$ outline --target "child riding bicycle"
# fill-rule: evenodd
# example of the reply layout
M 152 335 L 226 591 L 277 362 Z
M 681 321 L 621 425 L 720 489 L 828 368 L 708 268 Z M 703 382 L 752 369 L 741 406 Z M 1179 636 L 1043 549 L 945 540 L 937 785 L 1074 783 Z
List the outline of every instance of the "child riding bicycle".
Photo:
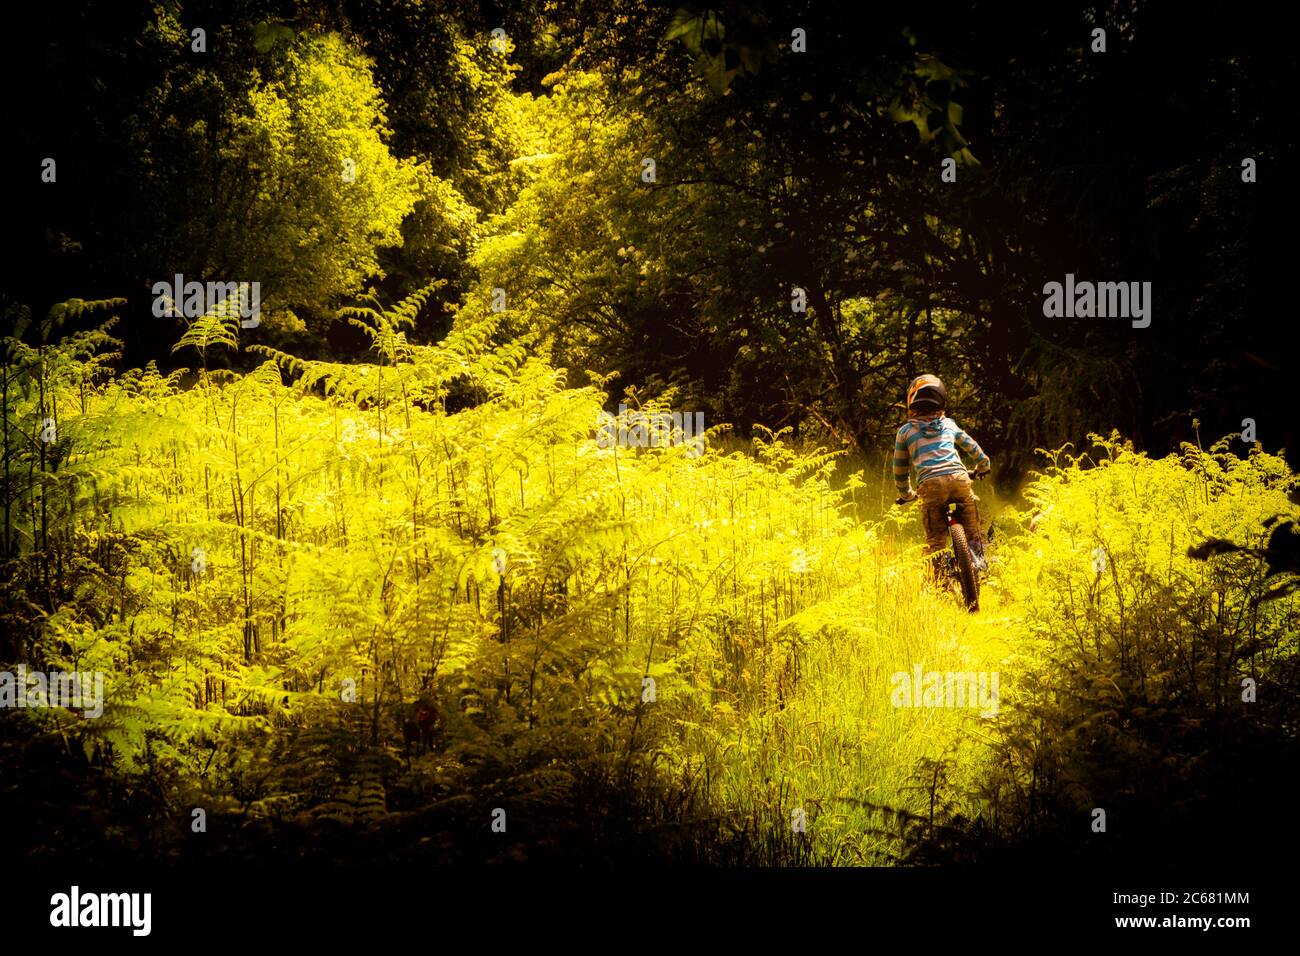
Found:
M 900 494 L 897 503 L 902 504 L 920 498 L 927 553 L 930 558 L 932 576 L 937 581 L 941 575 L 938 554 L 947 546 L 947 507 L 950 502 L 957 503 L 957 519 L 964 528 L 977 564 L 983 565 L 984 542 L 969 473 L 959 454 L 958 449 L 974 461 L 973 473 L 979 478 L 989 473 L 992 463 L 975 440 L 944 415 L 946 404 L 946 388 L 937 376 L 926 374 L 913 379 L 907 392 L 908 421 L 899 428 L 896 437 L 893 466 L 895 482 Z M 909 472 L 914 466 L 917 476 L 916 491 L 910 487 Z

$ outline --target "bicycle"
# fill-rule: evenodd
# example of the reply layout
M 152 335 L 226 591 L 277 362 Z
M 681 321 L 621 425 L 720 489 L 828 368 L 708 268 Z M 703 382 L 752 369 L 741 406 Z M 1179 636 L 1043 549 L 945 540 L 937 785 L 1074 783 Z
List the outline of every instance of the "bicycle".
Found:
M 981 579 L 988 568 L 983 554 L 977 552 L 968 541 L 965 529 L 957 518 L 957 502 L 951 501 L 946 504 L 945 516 L 952 545 L 952 552 L 943 551 L 941 570 L 949 583 L 957 582 L 967 609 L 971 613 L 979 611 L 979 596 Z M 973 482 L 985 477 L 986 472 L 967 471 Z M 895 504 L 906 504 L 919 498 L 897 498 Z M 975 495 L 977 523 L 981 521 L 979 513 L 979 498 Z

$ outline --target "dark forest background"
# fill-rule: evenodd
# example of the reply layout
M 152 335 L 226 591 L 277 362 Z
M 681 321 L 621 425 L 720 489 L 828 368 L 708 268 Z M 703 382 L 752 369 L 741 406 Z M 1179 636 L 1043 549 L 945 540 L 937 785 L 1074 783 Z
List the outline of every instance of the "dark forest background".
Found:
M 153 317 L 150 285 L 175 273 L 261 278 L 270 313 L 262 338 L 307 356 L 362 357 L 367 344 L 337 314 L 365 289 L 394 300 L 436 279 L 438 292 L 421 308 L 417 333 L 434 341 L 484 289 L 505 286 L 562 366 L 609 372 L 648 395 L 672 383 L 712 420 L 815 427 L 873 452 L 887 437 L 902 384 L 927 369 L 951 381 L 956 411 L 1012 474 L 1032 464 L 1032 451 L 1113 427 L 1156 450 L 1194 436 L 1236 433 L 1250 416 L 1267 448 L 1295 446 L 1285 367 L 1295 340 L 1288 314 L 1290 158 L 1295 139 L 1286 86 L 1296 55 L 1267 17 L 1208 16 L 1163 4 L 1054 5 L 1049 9 L 979 3 L 887 8 L 761 3 L 709 9 L 621 1 L 596 3 L 273 3 L 102 4 L 45 3 L 33 9 L 8 62 L 10 144 L 9 297 L 38 308 L 71 297 L 123 297 L 124 364 L 167 363 L 181 323 Z M 334 168 L 325 137 L 298 140 L 285 156 L 250 115 L 249 90 L 288 77 L 293 30 L 334 29 L 369 58 L 387 110 L 391 157 L 425 167 L 397 236 L 341 207 L 305 213 L 306 197 L 279 195 L 307 163 Z M 542 98 L 578 70 L 600 85 L 556 103 L 548 123 L 591 123 L 588 154 L 566 156 L 559 182 L 533 189 L 520 157 L 531 133 L 506 101 L 517 93 Z M 1093 281 L 1151 281 L 1155 293 L 1152 325 L 1043 318 L 1042 286 L 1070 274 Z M 537 225 L 529 243 L 476 257 L 483 237 Z M 465 41 L 501 27 L 511 39 L 509 59 Z M 58 157 L 58 188 L 49 188 L 27 167 L 43 155 Z M 205 25 L 208 50 L 195 54 L 176 38 Z M 958 183 L 940 181 L 940 161 L 951 154 L 960 162 Z M 641 155 L 657 159 L 657 183 L 639 181 Z M 807 290 L 808 312 L 791 313 L 791 287 Z M 807 30 L 808 54 L 789 51 L 793 28 Z M 1091 52 L 1093 26 L 1106 27 L 1106 53 Z M 703 74 L 715 95 L 682 95 Z M 1258 182 L 1242 183 L 1243 159 L 1256 160 Z

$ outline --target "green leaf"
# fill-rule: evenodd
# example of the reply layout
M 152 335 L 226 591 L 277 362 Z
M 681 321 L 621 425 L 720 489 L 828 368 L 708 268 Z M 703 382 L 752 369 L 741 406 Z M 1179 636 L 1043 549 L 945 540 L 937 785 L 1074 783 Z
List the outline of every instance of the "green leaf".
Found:
M 270 29 L 270 25 L 265 21 L 257 23 L 254 27 L 254 47 L 258 52 L 263 53 L 269 51 L 274 44 L 275 38 Z
M 675 12 L 664 37 L 665 41 L 680 39 L 689 47 L 693 46 L 692 33 L 698 38 L 699 30 L 700 16 L 689 9 L 679 8 Z M 693 48 L 698 49 L 698 45 Z
M 262 21 L 254 25 L 254 46 L 257 51 L 263 53 L 267 52 L 282 40 L 291 42 L 295 36 L 295 30 L 285 25 Z

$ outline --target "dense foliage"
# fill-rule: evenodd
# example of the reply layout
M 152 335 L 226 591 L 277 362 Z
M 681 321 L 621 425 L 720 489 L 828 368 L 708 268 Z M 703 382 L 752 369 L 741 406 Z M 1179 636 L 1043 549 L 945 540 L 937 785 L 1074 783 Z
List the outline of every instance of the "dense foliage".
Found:
M 1206 800 L 1227 747 L 1248 736 L 1261 754 L 1294 742 L 1296 595 L 1261 603 L 1269 571 L 1261 555 L 1187 556 L 1189 546 L 1214 535 L 1248 542 L 1269 515 L 1286 512 L 1287 467 L 1259 450 L 1241 461 L 1220 448 L 1153 461 L 1110 443 L 1099 466 L 1081 458 L 1051 471 L 1032 487 L 1037 531 L 1010 535 L 983 618 L 961 614 L 948 594 L 921 593 L 908 515 L 881 511 L 874 480 L 837 474 L 834 455 L 798 453 L 777 435 L 727 453 L 724 434 L 637 451 L 599 440 L 600 385 L 579 388 L 522 348 L 491 348 L 489 325 L 422 347 L 406 339 L 425 292 L 390 310 L 352 309 L 351 320 L 373 343 L 372 363 L 339 365 L 272 352 L 248 375 L 200 369 L 191 388 L 151 367 L 114 376 L 104 368 L 112 324 L 58 341 L 61 317 L 114 304 L 69 302 L 39 324 L 39 346 L 6 341 L 5 664 L 106 674 L 103 717 L 35 708 L 4 713 L 6 758 L 33 772 L 90 775 L 150 795 L 136 830 L 117 820 L 108 845 L 183 854 L 194 808 L 204 809 L 221 844 L 249 849 L 271 825 L 275 840 L 350 857 L 384 851 L 456 860 L 475 853 L 510 858 L 578 852 L 617 831 L 616 851 L 739 861 L 882 862 L 933 850 L 948 812 L 1014 836 L 1079 824 L 1058 838 L 1081 845 L 1088 805 L 1125 806 L 1125 780 L 1143 781 L 1142 798 L 1165 809 L 1192 772 Z M 1009 686 L 999 718 L 954 709 L 900 709 L 890 695 L 891 675 L 922 663 L 927 670 L 1002 670 Z M 499 806 L 517 823 L 505 848 L 461 840 Z M 438 712 L 434 746 L 411 748 L 402 730 L 421 700 Z M 454 384 L 477 400 L 454 412 L 445 404 Z M 1239 703 L 1241 678 L 1259 681 L 1259 702 Z M 807 815 L 806 834 L 788 827 L 795 810 Z M 1152 755 L 1179 746 L 1175 765 Z
M 13 68 L 46 78 L 41 94 L 17 103 L 15 161 L 58 160 L 57 185 L 16 169 L 18 251 L 9 295 L 40 310 L 71 295 L 126 296 L 121 334 L 128 364 L 167 363 L 179 326 L 152 317 L 149 283 L 178 274 L 263 283 L 268 315 L 261 339 L 305 356 L 354 359 L 366 346 L 339 311 L 365 291 L 396 301 L 437 279 L 443 283 L 415 318 L 420 341 L 441 338 L 457 312 L 475 322 L 498 288 L 555 365 L 621 375 L 617 383 L 654 395 L 666 388 L 748 434 L 752 425 L 785 426 L 871 454 L 886 433 L 902 384 L 925 369 L 954 382 L 959 410 L 992 448 L 1001 474 L 1018 476 L 1033 465 L 1033 451 L 1118 427 L 1145 447 L 1177 447 L 1197 417 L 1219 435 L 1252 418 L 1271 447 L 1295 445 L 1271 318 L 1273 278 L 1287 271 L 1268 227 L 1289 201 L 1288 178 L 1277 173 L 1293 145 L 1273 75 L 1295 52 L 1241 18 L 1209 31 L 1177 9 L 1126 0 L 1075 10 L 853 8 L 760 0 L 718 8 L 633 1 L 511 4 L 418 0 L 379 5 L 328 0 L 41 5 L 49 44 L 25 44 Z M 1042 288 L 1070 273 L 1093 281 L 1152 281 L 1153 325 L 1044 318 Z M 1090 50 L 1093 27 L 1107 30 L 1107 52 Z M 354 183 L 339 178 L 346 159 L 357 163 Z M 192 49 L 194 29 L 206 30 L 206 50 Z
M 1284 803 L 1295 758 L 1300 551 L 1287 339 L 1273 330 L 1285 248 L 1264 228 L 1284 209 L 1292 142 L 1276 79 L 1296 59 L 1284 36 L 1244 17 L 1206 27 L 1180 9 L 1132 0 L 1024 11 L 975 3 L 952 9 L 753 0 L 721 6 L 641 0 L 166 0 L 118 3 L 48 0 L 4 64 L 15 91 L 7 271 L 1 295 L 4 535 L 0 550 L 0 811 L 28 856 L 483 860 L 565 859 L 844 864 L 1213 855 L 1289 832 L 1266 812 Z M 904 384 L 921 371 L 942 375 L 952 415 L 993 455 L 997 491 L 980 489 L 999 530 L 979 614 L 923 580 L 917 514 L 895 506 L 889 463 Z M 1046 315 L 1043 286 L 1069 277 L 1152 285 L 1151 324 Z M 103 674 L 104 708 L 14 706 L 5 694 L 15 670 Z M 212 300 L 181 314 L 159 310 L 155 283 L 259 283 L 262 313 L 254 324 Z M 1000 676 L 999 704 L 988 712 L 897 692 L 926 673 Z M 611 443 L 611 428 L 663 439 Z

